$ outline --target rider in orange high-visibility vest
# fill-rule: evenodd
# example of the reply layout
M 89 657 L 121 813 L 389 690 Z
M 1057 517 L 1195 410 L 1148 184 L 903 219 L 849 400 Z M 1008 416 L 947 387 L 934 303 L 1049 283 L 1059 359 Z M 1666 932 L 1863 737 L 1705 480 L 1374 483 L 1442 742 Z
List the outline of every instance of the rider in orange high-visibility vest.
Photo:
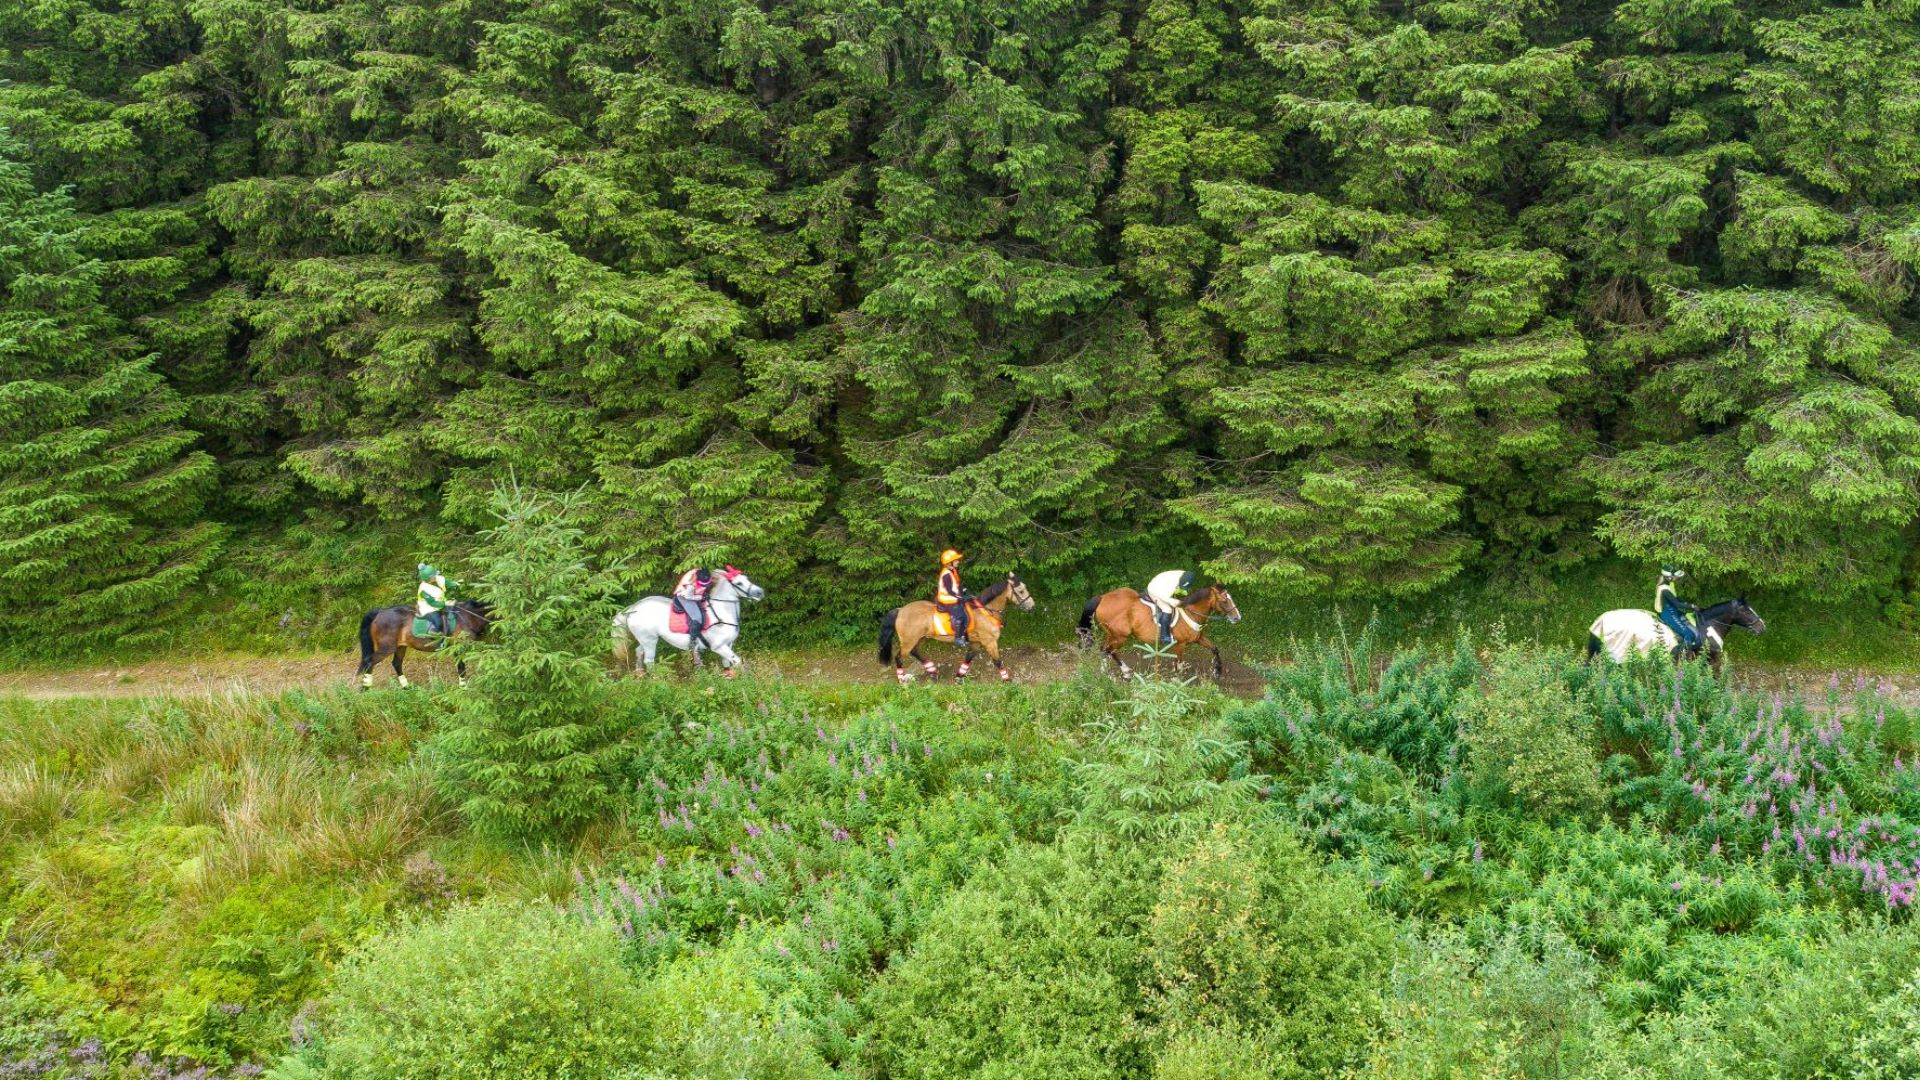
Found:
M 949 615 L 953 626 L 954 644 L 964 649 L 969 645 L 967 634 L 969 622 L 967 603 L 972 597 L 961 584 L 958 567 L 965 557 L 957 550 L 949 549 L 940 555 L 941 569 L 937 580 L 935 602 L 939 609 Z

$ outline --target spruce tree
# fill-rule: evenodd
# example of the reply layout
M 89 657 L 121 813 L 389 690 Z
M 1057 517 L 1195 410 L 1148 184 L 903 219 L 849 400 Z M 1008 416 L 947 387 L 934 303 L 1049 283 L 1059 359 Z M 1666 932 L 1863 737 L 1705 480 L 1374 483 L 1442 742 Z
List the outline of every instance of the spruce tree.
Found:
M 89 255 L 90 227 L 67 193 L 37 191 L 17 140 L 0 137 L 0 640 L 24 652 L 51 650 L 72 641 L 94 644 L 149 638 L 161 632 L 168 612 L 188 601 L 219 548 L 223 530 L 199 515 L 216 469 L 181 423 L 186 409 L 102 300 L 104 265 Z

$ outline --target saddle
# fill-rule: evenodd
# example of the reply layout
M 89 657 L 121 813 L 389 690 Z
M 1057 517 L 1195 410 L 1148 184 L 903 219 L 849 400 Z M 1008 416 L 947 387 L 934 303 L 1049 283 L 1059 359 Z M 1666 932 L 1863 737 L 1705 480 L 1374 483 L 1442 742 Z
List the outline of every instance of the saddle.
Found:
M 936 610 L 932 619 L 932 631 L 935 636 L 953 637 L 952 617 L 944 610 Z M 991 614 L 978 600 L 971 600 L 966 604 L 972 626 L 978 626 L 980 618 L 984 615 L 991 619 Z
M 668 626 L 670 632 L 681 634 L 689 634 L 689 622 L 685 613 L 677 598 L 673 598 L 673 602 L 670 607 Z M 702 612 L 704 618 L 703 627 L 711 628 L 713 624 L 711 605 L 707 603 L 702 603 Z
M 1201 624 L 1186 611 L 1185 606 L 1175 608 L 1169 626 L 1178 623 L 1184 623 L 1198 633 L 1201 629 Z M 1143 592 L 1138 597 L 1140 603 L 1147 607 L 1157 620 L 1161 611 L 1154 601 Z

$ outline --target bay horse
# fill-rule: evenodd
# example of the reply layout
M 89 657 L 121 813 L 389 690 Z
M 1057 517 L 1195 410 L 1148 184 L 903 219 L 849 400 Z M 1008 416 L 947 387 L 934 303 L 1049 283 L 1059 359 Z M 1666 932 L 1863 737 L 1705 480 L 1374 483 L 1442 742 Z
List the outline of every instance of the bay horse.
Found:
M 361 652 L 359 668 L 359 684 L 362 691 L 373 687 L 373 666 L 390 654 L 397 685 L 403 689 L 411 686 L 402 668 L 407 649 L 415 648 L 425 652 L 435 651 L 444 641 L 462 634 L 474 640 L 483 640 L 491 624 L 490 606 L 481 601 L 461 600 L 446 609 L 453 625 L 451 634 L 423 639 L 413 636 L 412 629 L 416 608 L 410 604 L 374 609 L 362 618 L 359 635 Z M 457 663 L 459 686 L 466 687 L 466 666 L 463 659 Z
M 658 644 L 663 641 L 683 651 L 691 651 L 695 668 L 700 668 L 702 652 L 710 650 L 721 658 L 724 676 L 734 677 L 736 667 L 744 662 L 731 648 L 741 633 L 742 600 L 756 602 L 765 598 L 765 589 L 750 580 L 744 573 L 731 569 L 714 574 L 713 588 L 706 605 L 712 616 L 696 642 L 688 632 L 672 630 L 674 603 L 670 597 L 649 595 L 614 616 L 612 634 L 614 658 L 621 671 L 643 676 L 655 663 Z
M 1602 614 L 1590 625 L 1586 656 L 1589 661 L 1604 651 L 1616 662 L 1625 663 L 1631 654 L 1647 655 L 1657 650 L 1670 652 L 1676 663 L 1684 659 L 1684 647 L 1673 630 L 1661 622 L 1653 612 L 1642 609 L 1615 609 Z M 1699 609 L 1695 622 L 1715 676 L 1720 673 L 1724 654 L 1725 632 L 1735 625 L 1758 635 L 1765 633 L 1765 622 L 1742 597 Z
M 938 631 L 944 620 L 935 621 L 940 609 L 932 602 L 922 600 L 889 610 L 880 619 L 878 662 L 894 667 L 896 679 L 904 685 L 914 677 L 903 664 L 907 655 L 919 661 L 928 678 L 938 676 L 937 664 L 919 653 L 920 643 L 931 638 L 952 643 L 952 633 Z M 998 644 L 1009 600 L 1023 610 L 1031 610 L 1035 604 L 1024 582 L 1010 571 L 1005 579 L 985 588 L 970 604 L 969 646 L 956 671 L 956 680 L 968 676 L 977 648 L 985 650 L 1004 682 L 1012 679 L 1001 658 Z
M 1082 645 L 1094 644 L 1093 630 L 1096 620 L 1104 634 L 1101 650 L 1117 664 L 1122 679 L 1134 674 L 1117 649 L 1132 639 L 1158 646 L 1160 631 L 1154 606 L 1132 588 L 1118 588 L 1087 601 L 1077 626 Z M 1224 671 L 1219 647 L 1204 635 L 1204 624 L 1215 614 L 1237 624 L 1242 616 L 1227 590 L 1217 585 L 1197 588 L 1175 612 L 1171 633 L 1175 658 L 1183 659 L 1187 646 L 1197 644 L 1212 653 L 1212 673 L 1217 679 Z

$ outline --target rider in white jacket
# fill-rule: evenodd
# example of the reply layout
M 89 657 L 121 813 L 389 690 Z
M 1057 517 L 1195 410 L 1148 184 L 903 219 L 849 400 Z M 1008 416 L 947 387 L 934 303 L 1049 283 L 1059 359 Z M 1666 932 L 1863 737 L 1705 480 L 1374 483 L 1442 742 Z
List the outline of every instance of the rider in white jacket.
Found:
M 1147 584 L 1146 597 L 1156 610 L 1156 617 L 1160 630 L 1160 645 L 1164 647 L 1172 643 L 1172 626 L 1175 612 L 1183 603 L 1194 580 L 1194 573 L 1186 570 L 1168 570 L 1157 575 Z

